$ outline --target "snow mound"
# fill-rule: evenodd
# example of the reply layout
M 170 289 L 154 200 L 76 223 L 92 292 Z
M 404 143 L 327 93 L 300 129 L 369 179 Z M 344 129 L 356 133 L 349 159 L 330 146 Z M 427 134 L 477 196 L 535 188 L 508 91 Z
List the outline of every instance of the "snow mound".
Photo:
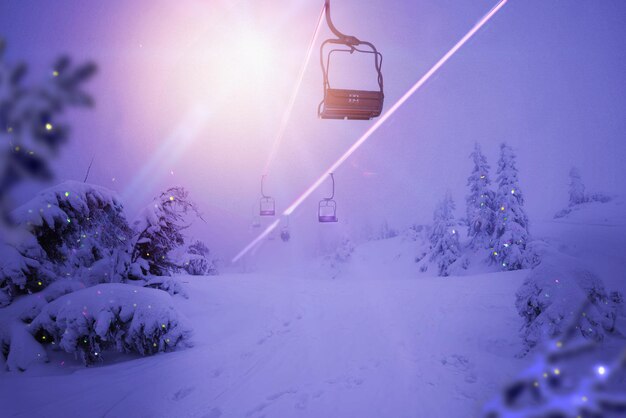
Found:
M 557 222 L 591 225 L 616 226 L 622 226 L 626 225 L 626 207 L 624 203 L 624 199 L 620 197 L 613 197 L 607 200 L 603 200 L 589 201 L 571 206 L 556 213 L 554 217 Z
M 179 295 L 187 299 L 189 298 L 188 294 L 182 285 L 179 280 L 171 277 L 154 277 L 148 280 L 144 285 L 144 287 L 163 290 L 173 296 L 175 295 Z
M 623 297 L 619 292 L 608 292 L 605 288 L 602 280 L 580 265 L 576 259 L 559 252 L 546 244 L 541 245 L 537 243 L 535 247 L 540 254 L 543 261 L 532 270 L 516 294 L 516 305 L 518 312 L 524 319 L 521 335 L 528 350 L 542 341 L 555 338 L 563 333 L 567 323 L 576 322 L 576 328 L 584 338 L 600 341 L 608 334 L 615 332 L 616 320 L 622 315 Z M 578 310 L 587 304 L 587 308 L 580 312 Z
M 172 305 L 171 297 L 164 291 L 123 284 L 101 284 L 62 296 L 44 306 L 39 314 L 30 325 L 30 331 L 40 342 L 54 344 L 67 352 L 76 354 L 87 366 L 101 359 L 104 353 L 111 351 L 149 355 L 159 352 L 171 351 L 180 346 L 189 346 L 191 333 L 185 322 Z
M 131 231 L 123 213 L 123 207 L 113 192 L 101 187 L 89 184 L 69 181 L 46 190 L 24 205 L 16 209 L 12 215 L 18 225 L 28 232 L 25 237 L 21 237 L 13 251 L 2 259 L 0 270 L 0 288 L 4 288 L 4 292 L 11 297 L 18 293 L 38 291 L 59 278 L 68 277 L 89 284 L 120 281 L 128 263 L 126 248 L 131 235 Z M 8 253 L 11 247 L 2 251 Z
M 6 361 L 6 366 L 9 371 L 24 371 L 29 368 L 32 364 L 36 363 L 47 362 L 48 360 L 46 352 L 42 345 L 37 342 L 21 323 L 15 322 L 10 328 L 10 335 L 9 342 L 4 340 L 3 345 L 7 345 L 8 355 Z

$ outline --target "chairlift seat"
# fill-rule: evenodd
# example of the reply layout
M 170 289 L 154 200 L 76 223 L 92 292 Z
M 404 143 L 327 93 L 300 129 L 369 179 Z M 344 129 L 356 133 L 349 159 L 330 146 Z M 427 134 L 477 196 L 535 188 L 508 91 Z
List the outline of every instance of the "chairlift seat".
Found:
M 384 96 L 381 91 L 351 90 L 326 88 L 321 110 L 319 115 L 322 119 L 367 120 L 377 117 L 381 114 L 383 106 Z
M 336 202 L 331 199 L 324 199 L 319 202 L 318 209 L 318 221 L 321 223 L 327 223 L 338 222 L 338 219 L 336 215 Z
M 275 216 L 275 202 L 273 198 L 269 197 L 263 197 L 260 201 L 260 213 L 259 211 L 260 216 Z

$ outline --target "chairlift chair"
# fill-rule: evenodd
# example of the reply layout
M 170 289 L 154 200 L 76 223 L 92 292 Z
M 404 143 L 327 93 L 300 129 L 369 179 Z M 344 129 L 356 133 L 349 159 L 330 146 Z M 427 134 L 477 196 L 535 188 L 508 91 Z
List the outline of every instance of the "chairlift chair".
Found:
M 320 200 L 318 207 L 318 221 L 321 223 L 329 223 L 338 222 L 336 207 L 336 203 L 333 199 L 334 197 L 335 185 L 333 173 L 330 174 L 332 181 L 332 193 L 330 197 Z
M 275 201 L 273 197 L 265 195 L 264 191 L 263 186 L 265 176 L 263 174 L 261 184 L 261 190 L 262 196 L 260 200 L 259 205 L 260 213 L 259 211 L 260 216 L 275 216 Z
M 382 112 L 384 97 L 382 66 L 382 55 L 372 43 L 360 40 L 353 36 L 346 35 L 338 31 L 332 22 L 330 15 L 330 0 L 326 0 L 325 5 L 326 20 L 330 29 L 337 38 L 324 41 L 320 48 L 320 61 L 323 74 L 324 98 L 318 108 L 318 114 L 321 119 L 369 120 L 379 116 Z M 351 54 L 355 52 L 373 54 L 379 90 L 374 91 L 331 88 L 329 80 L 329 72 L 332 55 L 337 52 L 347 52 Z M 324 56 L 325 48 L 328 44 L 334 47 Z

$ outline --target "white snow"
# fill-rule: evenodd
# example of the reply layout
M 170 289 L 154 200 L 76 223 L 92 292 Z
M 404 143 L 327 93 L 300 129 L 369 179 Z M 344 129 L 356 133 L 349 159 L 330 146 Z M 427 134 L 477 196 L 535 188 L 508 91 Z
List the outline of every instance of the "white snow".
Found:
M 321 275 L 325 271 L 302 268 L 301 274 L 273 273 L 225 274 L 213 277 L 177 276 L 190 297 L 173 296 L 174 307 L 187 317 L 194 332 L 192 348 L 143 358 L 121 356 L 87 369 L 57 353 L 51 355 L 51 364 L 21 373 L 0 373 L 0 400 L 4 416 L 19 417 L 41 416 L 156 417 L 478 417 L 485 403 L 499 393 L 503 385 L 530 365 L 530 357 L 516 358 L 524 345 L 518 334 L 522 321 L 515 309 L 515 294 L 529 271 L 495 272 L 469 271 L 464 276 L 436 277 L 420 273 L 410 254 L 424 243 L 400 236 L 358 246 L 335 280 Z M 586 251 L 594 246 L 626 244 L 624 214 L 612 218 L 612 227 L 584 224 L 583 219 L 551 221 L 530 224 L 533 234 L 569 255 L 575 255 L 581 264 L 605 281 L 606 288 L 624 291 L 624 260 L 617 249 L 606 251 Z M 620 271 L 620 280 L 610 279 L 606 274 Z

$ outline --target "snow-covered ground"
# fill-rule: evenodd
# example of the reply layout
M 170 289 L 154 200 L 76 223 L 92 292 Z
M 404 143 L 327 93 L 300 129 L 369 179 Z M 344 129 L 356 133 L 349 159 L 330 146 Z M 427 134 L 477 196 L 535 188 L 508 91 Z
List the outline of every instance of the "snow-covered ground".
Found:
M 528 272 L 486 272 L 442 278 L 419 273 L 409 256 L 410 246 L 401 237 L 371 242 L 359 248 L 335 280 L 305 274 L 265 273 L 229 274 L 213 277 L 181 276 L 190 298 L 174 297 L 175 305 L 188 319 L 194 330 L 194 347 L 175 352 L 148 357 L 108 356 L 102 365 L 86 368 L 69 357 L 52 357 L 52 363 L 35 367 L 23 373 L 0 373 L 0 403 L 3 417 L 264 417 L 477 417 L 486 402 L 501 391 L 502 385 L 528 365 L 531 359 L 515 357 L 523 347 L 518 333 L 522 322 L 515 309 L 515 293 Z M 564 219 L 537 222 L 531 226 L 536 238 L 543 238 L 562 251 L 575 256 L 614 289 L 625 290 L 623 247 L 626 242 L 626 221 L 623 211 L 615 210 L 607 224 L 581 212 Z

